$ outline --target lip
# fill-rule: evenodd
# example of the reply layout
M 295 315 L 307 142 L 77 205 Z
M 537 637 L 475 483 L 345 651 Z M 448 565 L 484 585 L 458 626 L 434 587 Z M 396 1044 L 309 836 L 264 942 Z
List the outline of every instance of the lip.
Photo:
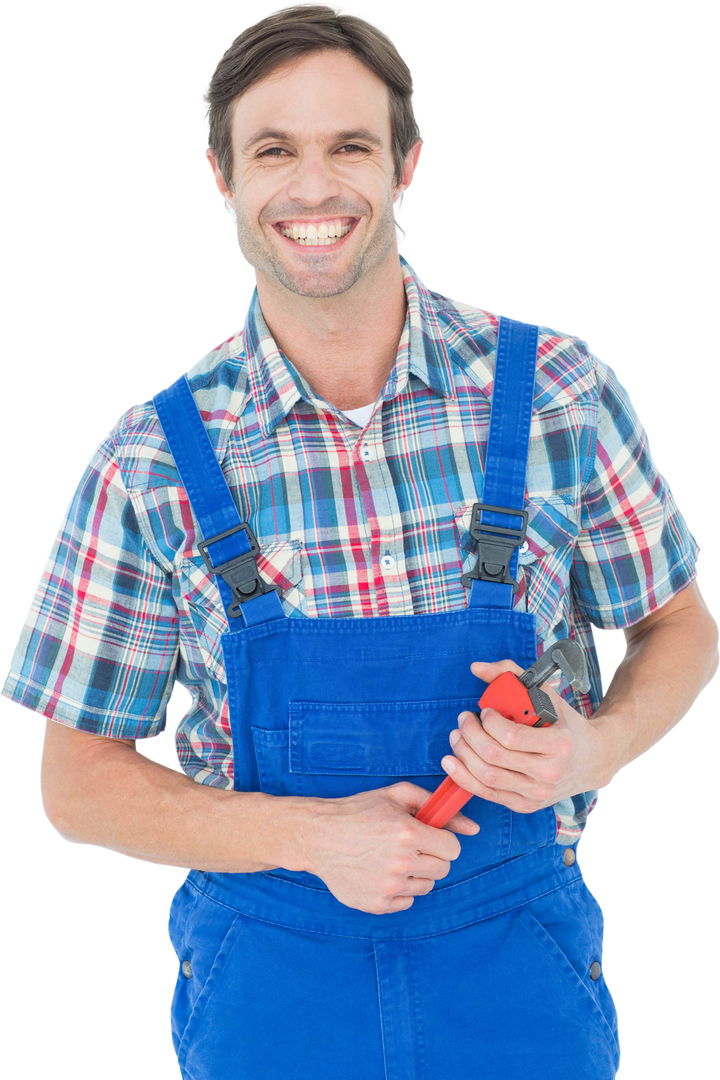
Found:
M 352 236 L 360 219 L 344 216 L 324 217 L 317 219 L 310 218 L 292 219 L 285 219 L 272 223 L 272 227 L 281 242 L 287 243 L 294 251 L 321 253 L 327 254 L 343 246 L 346 241 Z M 290 228 L 298 221 L 307 224 L 319 225 L 324 223 L 328 224 L 340 221 L 342 225 L 351 225 L 349 231 L 343 236 L 330 245 L 311 245 L 307 246 L 299 244 L 295 241 L 284 236 L 280 230 L 284 227 Z

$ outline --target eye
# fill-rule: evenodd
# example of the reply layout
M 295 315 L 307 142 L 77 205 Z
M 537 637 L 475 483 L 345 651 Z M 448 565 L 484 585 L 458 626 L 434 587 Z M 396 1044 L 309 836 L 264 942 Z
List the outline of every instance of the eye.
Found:
M 263 150 L 258 154 L 258 158 L 263 158 L 270 154 L 275 158 L 275 151 L 282 153 L 288 152 L 280 146 L 271 146 L 268 150 Z M 345 145 L 340 147 L 341 150 L 348 150 L 348 149 L 362 153 L 366 153 L 366 148 L 363 146 L 357 146 L 353 143 L 345 143 Z M 342 157 L 346 157 L 344 153 Z
M 367 152 L 367 148 L 356 144 L 346 144 L 339 148 L 339 152 L 348 154 L 353 153 L 363 153 Z
M 288 153 L 284 148 L 274 146 L 261 151 L 258 154 L 258 156 L 266 156 L 279 157 Z

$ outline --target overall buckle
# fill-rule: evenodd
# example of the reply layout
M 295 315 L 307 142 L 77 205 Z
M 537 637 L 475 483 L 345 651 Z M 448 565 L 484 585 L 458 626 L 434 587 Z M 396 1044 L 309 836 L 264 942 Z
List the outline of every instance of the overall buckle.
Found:
M 241 615 L 240 606 L 250 600 L 271 591 L 281 593 L 279 586 L 267 584 L 260 576 L 256 561 L 259 545 L 248 523 L 244 522 L 239 525 L 198 543 L 198 548 L 209 573 L 220 575 L 231 591 L 234 602 L 227 609 L 230 617 L 236 618 Z M 217 565 L 213 565 L 208 549 L 213 544 L 241 531 L 245 533 L 250 548 L 248 552 Z
M 513 586 L 513 595 L 518 591 L 519 583 L 509 573 L 509 566 L 513 553 L 525 540 L 528 516 L 527 511 L 510 509 L 481 503 L 474 503 L 469 533 L 477 542 L 477 563 L 471 571 L 463 575 L 461 580 L 464 587 L 469 588 L 474 580 L 490 581 Z M 505 514 L 509 516 L 522 518 L 522 526 L 518 529 L 482 523 L 482 511 Z

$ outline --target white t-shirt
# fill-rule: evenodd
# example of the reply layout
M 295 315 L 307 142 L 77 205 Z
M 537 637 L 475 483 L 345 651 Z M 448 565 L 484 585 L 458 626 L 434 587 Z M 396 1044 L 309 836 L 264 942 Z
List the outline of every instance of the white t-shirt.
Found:
M 350 410 L 343 410 L 344 415 L 348 417 L 352 422 L 364 429 L 374 409 L 375 402 L 372 403 L 356 409 Z

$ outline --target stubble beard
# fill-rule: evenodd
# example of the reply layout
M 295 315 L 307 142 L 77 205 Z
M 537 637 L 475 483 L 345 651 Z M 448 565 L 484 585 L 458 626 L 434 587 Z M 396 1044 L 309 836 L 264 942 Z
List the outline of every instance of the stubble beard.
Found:
M 392 200 L 388 198 L 377 224 L 365 246 L 357 250 L 349 263 L 337 267 L 336 260 L 324 257 L 324 248 L 319 248 L 317 254 L 308 254 L 308 249 L 304 248 L 303 269 L 296 269 L 287 265 L 270 243 L 263 243 L 253 230 L 247 217 L 237 211 L 237 237 L 242 254 L 251 265 L 295 294 L 311 298 L 326 298 L 346 292 L 366 273 L 385 259 L 391 251 L 395 238 L 395 223 Z M 307 217 L 319 215 L 333 217 L 359 216 L 368 212 L 370 206 L 352 208 L 348 207 L 325 209 L 325 205 L 308 212 Z M 284 214 L 268 209 L 268 216 L 275 220 L 282 220 Z M 294 207 L 286 217 L 301 220 L 303 216 Z

